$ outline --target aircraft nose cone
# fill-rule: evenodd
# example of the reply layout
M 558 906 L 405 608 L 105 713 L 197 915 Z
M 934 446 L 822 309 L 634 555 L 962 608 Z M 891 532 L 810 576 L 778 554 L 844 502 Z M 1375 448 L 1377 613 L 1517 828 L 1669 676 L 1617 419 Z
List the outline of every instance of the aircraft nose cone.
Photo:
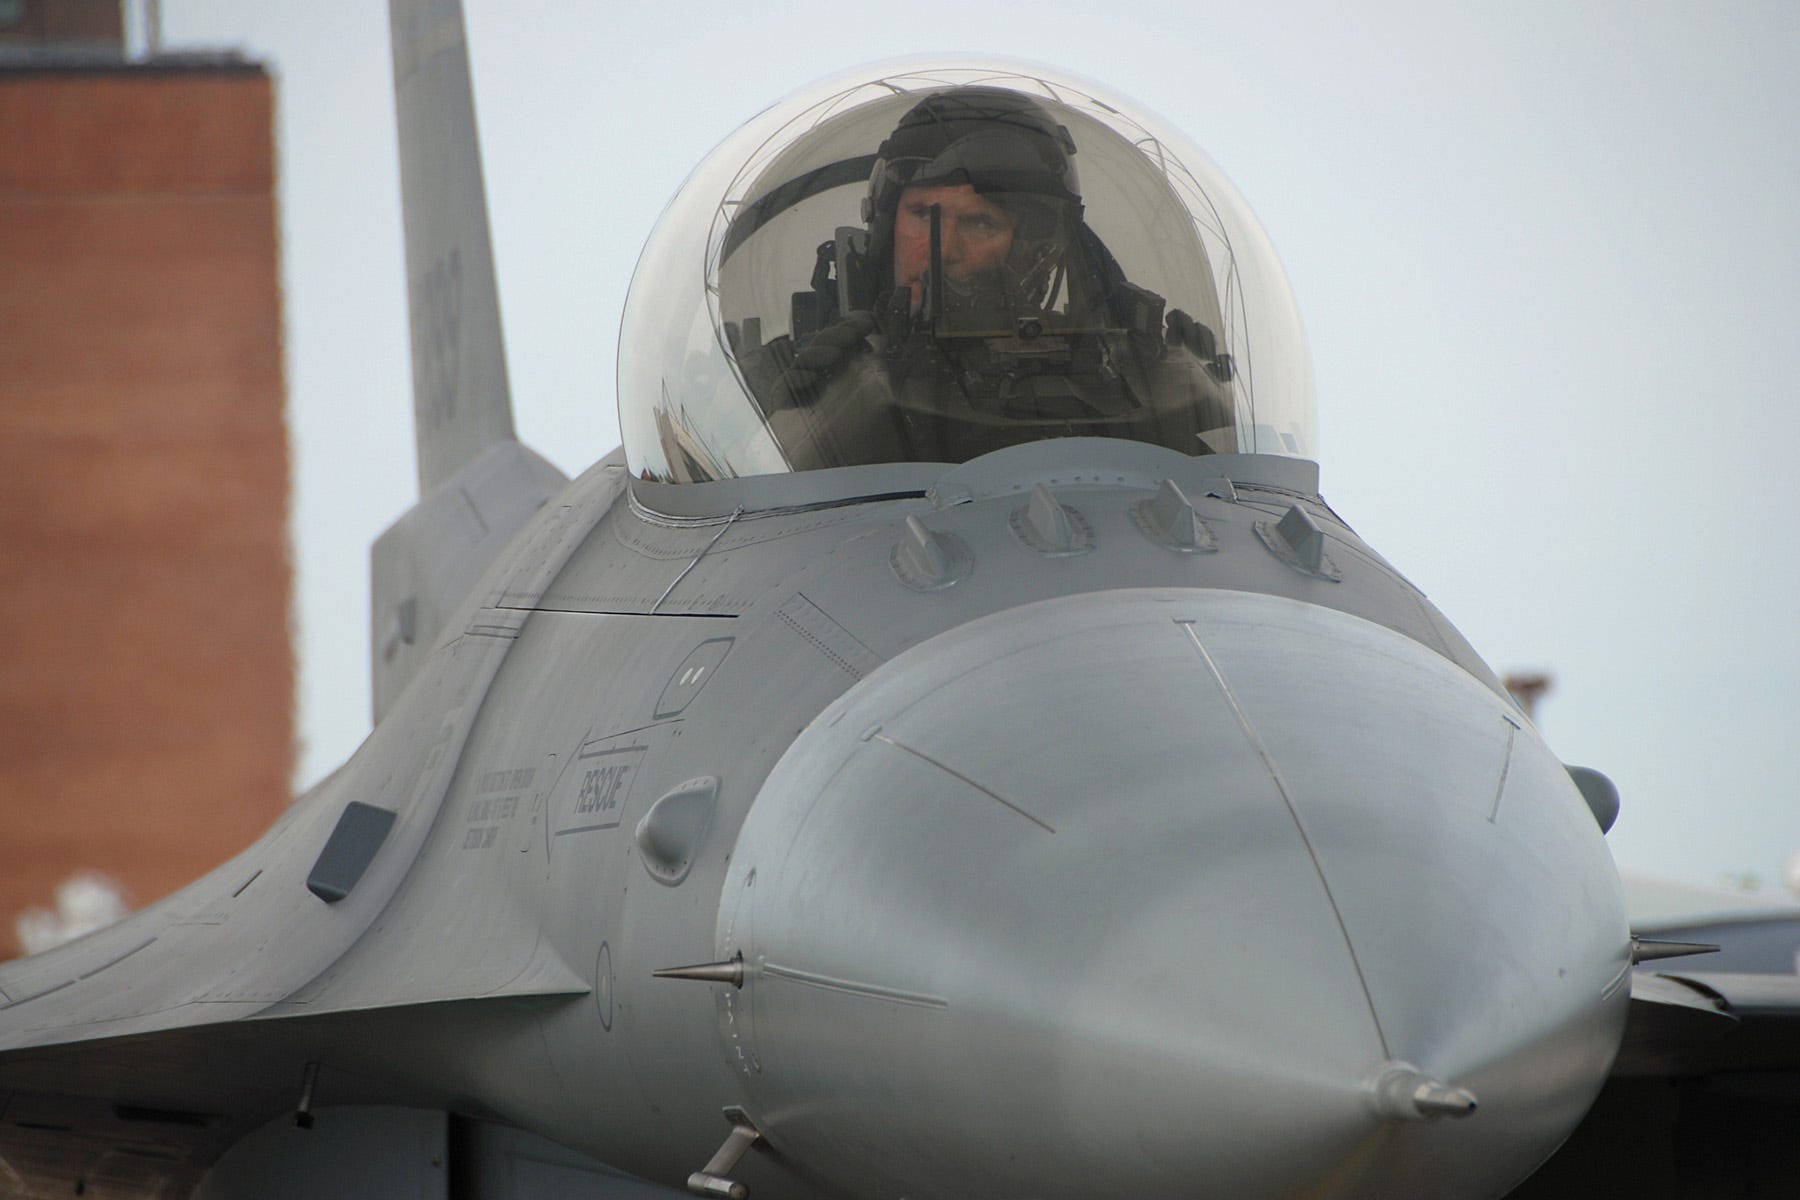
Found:
M 773 771 L 741 833 L 721 900 L 720 950 L 746 958 L 745 986 L 722 996 L 721 1030 L 755 1116 L 777 1151 L 860 1196 L 1258 1196 L 1498 1195 L 1550 1152 L 1592 1100 L 1623 1023 L 1624 920 L 1600 835 L 1566 775 L 1503 702 L 1433 651 L 1353 617 L 1284 599 L 1230 592 L 1130 591 L 1049 601 L 955 630 L 896 658 L 821 714 Z

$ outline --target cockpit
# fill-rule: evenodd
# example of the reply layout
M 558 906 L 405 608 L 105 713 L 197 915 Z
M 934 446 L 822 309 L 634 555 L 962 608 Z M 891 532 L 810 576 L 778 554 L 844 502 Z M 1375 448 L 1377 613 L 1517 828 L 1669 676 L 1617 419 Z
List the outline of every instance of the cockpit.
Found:
M 619 358 L 621 424 L 629 467 L 636 478 L 676 484 L 881 463 L 961 463 L 1010 446 L 1053 438 L 1102 437 L 1154 444 L 1188 455 L 1255 453 L 1313 457 L 1315 420 L 1308 353 L 1283 272 L 1254 217 L 1216 167 L 1175 132 L 1092 86 L 1030 69 L 952 63 L 851 73 L 818 84 L 755 117 L 702 162 L 665 211 L 638 265 L 624 317 Z

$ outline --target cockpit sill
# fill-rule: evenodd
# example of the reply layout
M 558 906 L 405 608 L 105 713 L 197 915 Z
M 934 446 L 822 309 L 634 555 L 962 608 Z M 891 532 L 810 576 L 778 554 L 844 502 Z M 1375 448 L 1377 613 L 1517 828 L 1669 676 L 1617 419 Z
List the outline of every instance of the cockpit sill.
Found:
M 635 479 L 630 484 L 631 506 L 645 519 L 671 525 L 691 525 L 911 497 L 926 497 L 939 509 L 992 497 L 1029 492 L 1035 486 L 1107 486 L 1155 490 L 1165 478 L 1195 496 L 1222 480 L 1231 484 L 1312 499 L 1318 497 L 1319 467 L 1314 461 L 1284 456 L 1249 454 L 1187 456 L 1164 447 L 1116 439 L 1062 438 L 1008 447 L 961 464 L 929 463 L 887 463 L 691 483 L 666 483 Z

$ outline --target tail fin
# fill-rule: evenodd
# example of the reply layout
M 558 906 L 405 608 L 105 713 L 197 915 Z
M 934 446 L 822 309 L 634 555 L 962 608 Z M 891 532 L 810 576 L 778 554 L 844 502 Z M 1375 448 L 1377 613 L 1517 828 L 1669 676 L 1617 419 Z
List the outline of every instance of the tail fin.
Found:
M 471 588 L 533 514 L 568 482 L 559 470 L 515 440 L 460 0 L 390 0 L 412 348 L 420 500 L 382 535 L 372 548 L 371 676 L 374 718 L 379 722 L 415 675 Z
M 390 9 L 410 317 L 418 478 L 424 497 L 493 443 L 515 440 L 462 12 L 459 0 L 391 0 Z

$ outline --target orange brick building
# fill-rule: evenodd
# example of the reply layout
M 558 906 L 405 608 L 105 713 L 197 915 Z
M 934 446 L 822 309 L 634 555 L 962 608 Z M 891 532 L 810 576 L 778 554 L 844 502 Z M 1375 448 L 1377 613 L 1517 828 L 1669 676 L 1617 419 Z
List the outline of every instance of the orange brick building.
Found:
M 289 640 L 288 459 L 284 419 L 270 78 L 260 66 L 228 61 L 105 65 L 52 55 L 0 57 L 0 958 L 15 954 L 14 919 L 25 907 L 52 905 L 57 884 L 81 868 L 106 872 L 141 907 L 198 876 L 256 838 L 288 802 L 293 755 L 294 664 Z

